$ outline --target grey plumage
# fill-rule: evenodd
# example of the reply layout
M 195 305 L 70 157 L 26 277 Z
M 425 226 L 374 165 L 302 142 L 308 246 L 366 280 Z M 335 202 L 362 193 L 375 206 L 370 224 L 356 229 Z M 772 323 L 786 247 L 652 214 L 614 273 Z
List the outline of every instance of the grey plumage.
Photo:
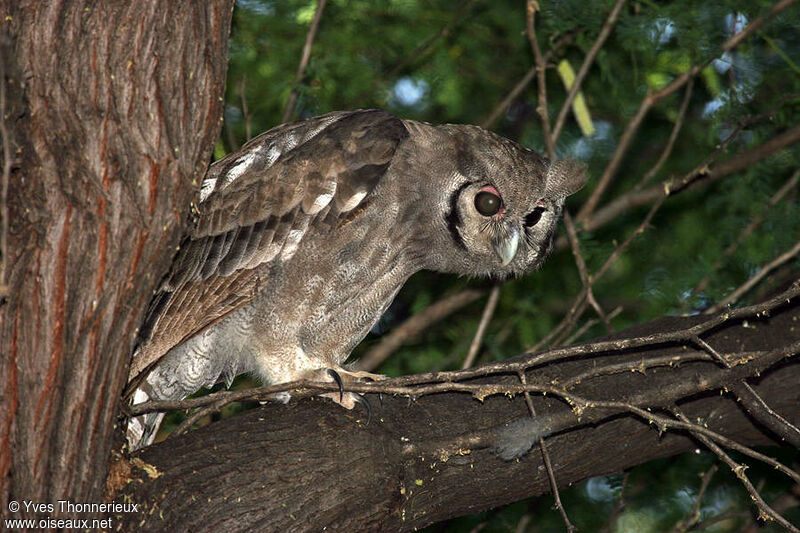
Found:
M 136 386 L 133 403 L 154 399 L 176 399 L 244 372 L 252 372 L 268 385 L 306 378 L 330 379 L 326 370 L 333 369 L 347 380 L 360 376 L 341 367 L 350 353 L 380 317 L 411 273 L 424 269 L 500 279 L 523 274 L 539 265 L 548 253 L 565 197 L 577 191 L 584 183 L 582 164 L 563 161 L 551 162 L 532 151 L 478 127 L 450 125 L 437 126 L 399 119 L 380 110 L 333 113 L 298 123 L 280 126 L 251 140 L 242 149 L 213 164 L 202 184 L 197 213 L 148 311 L 132 361 L 130 379 Z M 154 413 L 131 420 L 128 437 L 133 449 L 150 443 L 161 417 Z M 342 405 L 352 407 L 353 395 L 345 395 Z

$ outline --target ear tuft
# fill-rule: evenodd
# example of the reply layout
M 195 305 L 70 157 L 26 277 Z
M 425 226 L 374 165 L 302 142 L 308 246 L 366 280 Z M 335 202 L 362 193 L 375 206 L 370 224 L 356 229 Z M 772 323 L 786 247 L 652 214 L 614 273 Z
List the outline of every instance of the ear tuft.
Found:
M 548 194 L 555 196 L 565 197 L 573 194 L 580 190 L 585 184 L 587 179 L 586 174 L 587 165 L 581 162 L 568 160 L 554 160 L 549 166 L 546 178 L 546 190 Z

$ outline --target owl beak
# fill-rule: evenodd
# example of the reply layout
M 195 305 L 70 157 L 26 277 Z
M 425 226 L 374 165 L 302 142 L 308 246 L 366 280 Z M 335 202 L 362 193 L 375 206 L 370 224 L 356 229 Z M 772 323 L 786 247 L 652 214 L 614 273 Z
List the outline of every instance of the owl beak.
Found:
M 507 227 L 503 233 L 491 241 L 494 249 L 501 261 L 501 265 L 505 267 L 513 260 L 517 252 L 519 244 L 519 231 L 515 226 Z

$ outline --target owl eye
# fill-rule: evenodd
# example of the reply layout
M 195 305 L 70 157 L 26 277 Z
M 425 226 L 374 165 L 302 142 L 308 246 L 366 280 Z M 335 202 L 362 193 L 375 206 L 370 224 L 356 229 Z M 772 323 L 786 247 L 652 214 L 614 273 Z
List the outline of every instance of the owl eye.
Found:
M 543 207 L 536 207 L 532 212 L 526 215 L 524 223 L 526 227 L 531 227 L 537 224 L 541 218 L 542 214 L 547 209 Z
M 475 207 L 480 214 L 487 217 L 492 216 L 498 213 L 502 205 L 502 201 L 500 197 L 492 192 L 484 191 L 480 191 L 475 197 L 474 201 Z

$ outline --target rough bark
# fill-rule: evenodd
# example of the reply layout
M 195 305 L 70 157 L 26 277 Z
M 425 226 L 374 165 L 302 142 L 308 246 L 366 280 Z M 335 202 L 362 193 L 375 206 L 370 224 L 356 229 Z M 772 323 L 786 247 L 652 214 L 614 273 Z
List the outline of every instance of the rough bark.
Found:
M 0 485 L 5 516 L 10 499 L 46 503 L 65 498 L 86 502 L 100 502 L 119 404 L 135 333 L 154 286 L 168 266 L 191 201 L 206 168 L 220 126 L 232 2 L 228 0 L 195 2 L 62 0 L 42 2 L 13 0 L 0 3 L 3 39 L 2 61 L 7 102 L 3 114 L 13 159 L 8 198 L 9 222 L 8 257 L 3 257 L 10 294 L 0 306 L 2 322 L 0 329 Z
M 287 405 L 267 405 L 145 449 L 126 465 L 133 480 L 123 491 L 125 498 L 140 503 L 139 512 L 114 516 L 115 523 L 124 530 L 142 527 L 149 531 L 252 531 L 408 531 L 451 517 L 471 513 L 550 491 L 541 456 L 536 448 L 517 461 L 503 462 L 492 449 L 492 438 L 505 423 L 528 415 L 523 397 L 493 396 L 480 402 L 465 394 L 452 392 L 422 397 L 412 404 L 406 398 L 370 398 L 374 410 L 371 424 L 365 425 L 365 411 L 346 411 L 326 400 L 312 398 Z M 800 306 L 794 304 L 762 317 L 720 327 L 703 338 L 722 354 L 747 351 L 753 358 L 726 370 L 713 361 L 696 361 L 639 372 L 628 371 L 581 380 L 569 391 L 594 400 L 622 400 L 641 407 L 668 408 L 677 405 L 692 420 L 701 419 L 708 427 L 744 444 L 783 444 L 724 391 L 747 375 L 758 376 L 748 380 L 768 404 L 795 425 L 800 423 L 800 360 L 784 354 L 767 361 L 769 350 L 782 350 L 800 339 Z M 670 431 L 660 435 L 656 427 L 625 413 L 588 408 L 580 421 L 565 403 L 549 396 L 532 397 L 538 417 L 568 422 L 561 431 L 546 439 L 560 486 L 699 447 L 686 433 Z M 632 368 L 645 356 L 686 354 L 686 346 L 665 345 L 583 358 L 533 369 L 526 377 L 530 384 L 562 383 L 604 363 L 623 363 Z M 701 321 L 701 317 L 663 319 L 613 335 L 619 339 L 684 328 Z M 495 378 L 512 382 L 512 376 Z

